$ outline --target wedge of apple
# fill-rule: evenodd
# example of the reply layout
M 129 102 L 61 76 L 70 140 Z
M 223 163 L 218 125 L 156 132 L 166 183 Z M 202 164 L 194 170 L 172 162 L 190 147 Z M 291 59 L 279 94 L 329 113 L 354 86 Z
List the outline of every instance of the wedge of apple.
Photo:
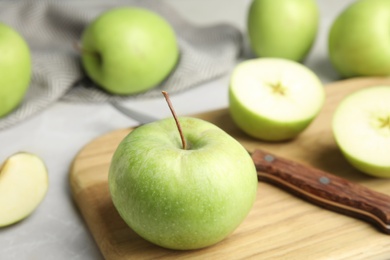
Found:
M 315 74 L 302 64 L 290 60 L 279 58 L 259 58 L 245 61 L 238 65 L 234 70 L 231 77 L 229 91 L 229 105 L 230 113 L 236 125 L 249 135 L 255 138 L 268 141 L 281 141 L 291 139 L 295 137 L 307 127 L 320 111 L 323 105 L 325 97 L 323 85 Z
M 381 177 L 390 177 L 390 86 L 373 86 L 355 92 L 345 98 L 336 109 L 333 120 L 333 131 L 336 141 L 347 160 L 355 167 L 361 171 L 370 175 Z
M 29 216 L 37 207 L 44 198 L 48 188 L 48 175 L 46 167 L 43 161 L 37 156 L 29 153 L 21 152 L 9 157 L 0 168 L 0 227 L 13 224 Z

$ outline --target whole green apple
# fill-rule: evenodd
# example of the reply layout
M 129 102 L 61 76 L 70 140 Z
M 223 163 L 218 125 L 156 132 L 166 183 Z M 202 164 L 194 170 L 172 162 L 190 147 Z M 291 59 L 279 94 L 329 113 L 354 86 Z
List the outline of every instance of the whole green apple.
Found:
M 248 152 L 235 139 L 213 124 L 196 118 L 183 117 L 179 119 L 187 145 L 187 149 L 183 149 L 174 119 L 170 118 L 143 125 L 132 131 L 120 144 L 114 154 L 109 171 L 109 188 L 114 204 L 124 221 L 137 233 L 145 239 L 153 243 L 166 248 L 183 250 L 200 248 L 212 245 L 222 240 L 235 230 L 247 215 L 252 207 L 256 197 L 258 184 L 255 166 Z
M 145 9 L 129 7 L 125 7 L 108 10 L 93 20 L 83 33 L 82 38 L 82 63 L 88 76 L 96 83 L 110 93 L 123 95 L 132 94 L 145 91 L 156 86 L 164 80 L 172 71 L 176 65 L 179 55 L 179 48 L 176 39 L 175 32 L 167 21 L 155 13 Z
M 337 143 L 345 157 L 354 167 L 365 173 L 378 177 L 390 178 L 390 86 L 373 86 L 355 92 L 346 97 L 339 105 L 335 112 L 333 120 L 333 132 Z
M 16 31 L 12 28 L 0 22 L 0 99 L 0 118 L 8 114 L 18 106 L 22 101 L 26 93 L 30 83 L 31 77 L 31 59 L 30 50 L 24 38 Z
M 315 0 L 253 0 L 249 8 L 249 12 L 247 18 L 247 26 L 250 44 L 253 51 L 259 57 L 277 57 L 289 59 L 296 61 L 302 61 L 308 54 L 312 46 L 316 36 L 318 27 L 319 13 L 317 5 Z
M 379 76 L 390 75 L 390 53 L 388 20 L 390 19 L 390 1 L 386 0 L 362 0 L 355 2 L 343 11 L 334 22 L 329 33 L 328 45 L 328 49 L 331 62 L 336 70 L 344 77 L 365 76 Z
M 231 76 L 229 90 L 229 109 L 233 120 L 239 128 L 249 135 L 255 138 L 268 141 L 282 141 L 294 138 L 306 128 L 318 114 L 323 105 L 325 97 L 324 89 L 319 79 L 313 72 L 303 65 L 297 62 L 285 59 L 277 58 L 258 58 L 245 61 L 237 65 Z

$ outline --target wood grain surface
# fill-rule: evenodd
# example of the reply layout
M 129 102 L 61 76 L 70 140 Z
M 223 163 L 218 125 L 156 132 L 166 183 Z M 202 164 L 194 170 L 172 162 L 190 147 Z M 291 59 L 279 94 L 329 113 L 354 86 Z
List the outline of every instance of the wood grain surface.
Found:
M 374 225 L 380 231 L 390 235 L 390 196 L 368 188 L 360 184 L 313 167 L 304 163 L 301 163 L 278 156 L 264 150 L 256 149 L 251 155 L 257 169 L 258 179 L 272 184 L 301 198 L 321 207 L 353 217 L 364 220 Z
M 112 155 L 120 141 L 132 130 L 130 128 L 116 130 L 93 140 L 81 150 L 75 158 L 71 167 L 69 178 L 73 197 L 100 250 L 106 259 L 165 259 L 174 258 L 197 259 L 330 259 L 390 259 L 390 237 L 378 231 L 366 222 L 327 210 L 304 201 L 278 188 L 263 182 L 259 182 L 257 199 L 253 208 L 247 218 L 228 238 L 213 246 L 199 250 L 187 251 L 178 251 L 163 249 L 144 240 L 128 228 L 115 209 L 109 194 L 107 179 L 109 166 Z M 297 138 L 288 142 L 270 143 L 261 142 L 248 137 L 235 126 L 230 117 L 227 108 L 195 116 L 216 124 L 241 142 L 248 151 L 253 152 L 257 147 L 281 156 L 318 168 L 390 196 L 390 180 L 370 177 L 352 168 L 343 157 L 336 145 L 331 130 L 331 123 L 333 112 L 341 100 L 347 95 L 359 89 L 377 85 L 390 85 L 390 78 L 357 78 L 333 83 L 326 86 L 326 103 L 320 114 L 306 130 Z

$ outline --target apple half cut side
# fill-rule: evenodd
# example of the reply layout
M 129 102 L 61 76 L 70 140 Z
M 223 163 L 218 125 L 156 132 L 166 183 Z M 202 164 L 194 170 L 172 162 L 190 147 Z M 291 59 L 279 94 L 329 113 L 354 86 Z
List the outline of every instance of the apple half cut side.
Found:
M 294 138 L 306 128 L 317 115 L 322 108 L 325 98 L 325 94 L 323 86 L 318 77 L 310 70 L 300 63 L 280 58 L 259 58 L 241 62 L 234 70 L 230 79 L 229 94 L 229 109 L 233 120 L 239 128 L 251 136 L 255 138 L 267 141 L 282 141 Z
M 346 97 L 339 105 L 336 110 L 333 119 L 333 131 L 335 139 L 340 149 L 351 165 L 364 173 L 378 177 L 390 178 L 390 86 L 373 86 L 355 92 Z
M 29 216 L 39 205 L 45 196 L 48 188 L 48 173 L 45 164 L 38 156 L 24 152 L 20 152 L 9 157 L 0 167 L 0 227 L 11 225 Z

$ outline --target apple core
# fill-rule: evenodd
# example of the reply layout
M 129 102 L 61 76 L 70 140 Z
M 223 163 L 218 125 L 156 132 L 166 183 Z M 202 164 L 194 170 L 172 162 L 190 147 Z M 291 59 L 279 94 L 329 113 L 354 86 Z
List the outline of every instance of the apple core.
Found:
M 390 115 L 385 118 L 379 118 L 380 124 L 380 128 L 388 128 L 390 131 Z
M 278 82 L 274 83 L 270 83 L 269 85 L 271 88 L 272 89 L 272 93 L 282 96 L 286 96 L 286 94 L 287 88 L 283 86 L 281 82 Z

